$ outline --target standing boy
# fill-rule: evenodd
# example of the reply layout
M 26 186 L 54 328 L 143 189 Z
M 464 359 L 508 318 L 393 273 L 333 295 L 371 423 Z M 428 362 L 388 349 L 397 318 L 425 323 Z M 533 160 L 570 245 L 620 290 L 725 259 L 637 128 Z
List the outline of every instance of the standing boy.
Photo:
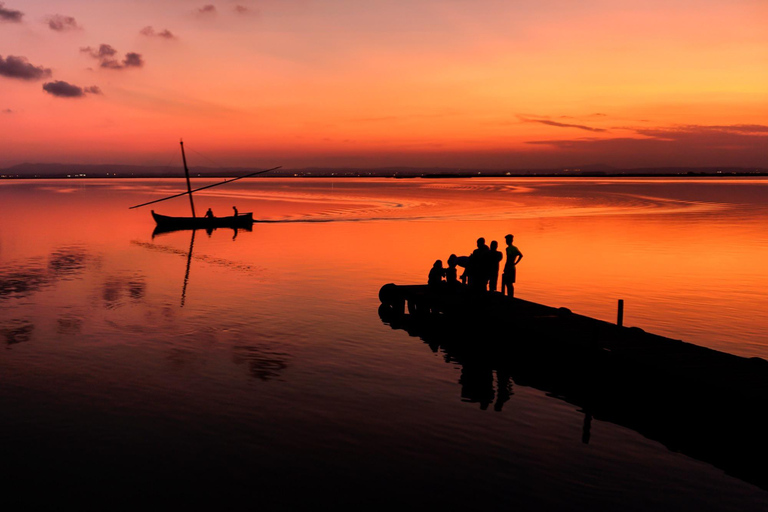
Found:
M 502 276 L 501 293 L 504 294 L 506 289 L 509 296 L 514 297 L 514 284 L 516 280 L 516 266 L 523 256 L 517 247 L 513 245 L 513 235 L 506 234 L 505 239 L 507 245 L 506 250 L 506 262 Z

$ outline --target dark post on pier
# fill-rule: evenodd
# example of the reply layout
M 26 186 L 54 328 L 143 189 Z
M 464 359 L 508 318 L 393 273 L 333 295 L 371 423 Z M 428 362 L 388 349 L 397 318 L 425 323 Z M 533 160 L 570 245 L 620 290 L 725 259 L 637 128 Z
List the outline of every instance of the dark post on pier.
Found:
M 624 301 L 624 300 L 619 298 L 618 302 L 617 323 L 617 325 L 621 327 L 623 324 Z

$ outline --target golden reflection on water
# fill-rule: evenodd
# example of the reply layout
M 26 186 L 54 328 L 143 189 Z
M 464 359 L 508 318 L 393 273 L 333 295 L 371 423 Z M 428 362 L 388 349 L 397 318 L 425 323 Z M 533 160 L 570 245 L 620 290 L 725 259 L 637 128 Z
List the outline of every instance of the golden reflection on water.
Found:
M 654 332 L 744 355 L 768 356 L 766 306 L 768 239 L 766 232 L 766 179 L 701 180 L 675 179 L 580 180 L 534 179 L 519 180 L 261 179 L 197 193 L 198 209 L 210 207 L 222 216 L 230 213 L 233 205 L 267 222 L 255 224 L 253 232 L 217 231 L 199 236 L 191 260 L 189 301 L 238 308 L 240 299 L 255 293 L 277 303 L 291 302 L 282 315 L 303 315 L 325 296 L 352 301 L 375 296 L 382 283 L 423 283 L 433 260 L 470 253 L 478 236 L 501 242 L 509 231 L 525 256 L 519 267 L 518 293 L 521 297 L 609 320 L 614 319 L 617 299 L 626 300 L 625 322 Z M 175 180 L 110 180 L 66 181 L 2 182 L 4 225 L 0 234 L 0 251 L 6 294 L 14 272 L 25 272 L 29 286 L 46 287 L 64 278 L 54 267 L 58 253 L 71 246 L 93 271 L 67 287 L 72 296 L 88 296 L 99 274 L 102 306 L 114 309 L 130 302 L 140 288 L 150 301 L 156 289 L 163 289 L 163 303 L 173 304 L 168 295 L 183 282 L 190 245 L 189 232 L 172 233 L 151 239 L 152 222 L 147 209 L 127 210 L 127 206 L 157 196 L 178 191 L 182 185 Z M 164 214 L 186 215 L 187 203 L 182 198 L 152 206 Z

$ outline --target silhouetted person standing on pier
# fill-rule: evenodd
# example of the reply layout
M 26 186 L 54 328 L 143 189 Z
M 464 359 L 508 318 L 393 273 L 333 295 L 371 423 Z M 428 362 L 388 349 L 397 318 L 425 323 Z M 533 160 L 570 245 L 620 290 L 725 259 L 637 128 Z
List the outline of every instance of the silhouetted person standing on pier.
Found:
M 500 263 L 503 258 L 502 252 L 498 251 L 498 242 L 494 240 L 490 243 L 489 264 L 489 276 L 488 287 L 489 291 L 497 291 L 498 278 Z
M 236 207 L 234 206 L 233 205 L 234 215 L 236 218 L 238 215 L 238 211 Z
M 488 272 L 489 255 L 490 249 L 485 243 L 485 239 L 481 237 L 477 241 L 477 247 L 470 256 L 469 279 L 469 287 L 475 290 L 486 290 L 487 286 L 489 271 Z
M 507 245 L 506 250 L 506 261 L 502 277 L 501 292 L 503 295 L 506 287 L 507 295 L 514 297 L 514 284 L 516 280 L 516 266 L 522 258 L 523 256 L 517 247 L 513 245 L 513 235 L 509 234 L 504 237 Z
M 447 261 L 448 267 L 445 271 L 446 282 L 451 288 L 459 284 L 457 269 L 458 259 L 455 254 L 451 254 Z
M 205 218 L 210 218 L 210 219 L 214 218 L 214 215 L 211 208 L 209 208 L 206 213 L 205 216 Z

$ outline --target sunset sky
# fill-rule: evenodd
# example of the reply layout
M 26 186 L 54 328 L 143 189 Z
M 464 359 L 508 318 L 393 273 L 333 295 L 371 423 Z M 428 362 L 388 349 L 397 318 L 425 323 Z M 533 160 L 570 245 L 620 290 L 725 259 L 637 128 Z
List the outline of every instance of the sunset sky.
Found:
M 663 166 L 768 166 L 768 0 L 409 0 L 49 0 L 0 0 L 0 168 L 26 162 L 99 163 L 165 165 L 177 154 L 179 137 L 208 160 L 195 160 L 196 165 L 321 167 L 439 166 L 508 169 L 605 164 L 620 167 Z

